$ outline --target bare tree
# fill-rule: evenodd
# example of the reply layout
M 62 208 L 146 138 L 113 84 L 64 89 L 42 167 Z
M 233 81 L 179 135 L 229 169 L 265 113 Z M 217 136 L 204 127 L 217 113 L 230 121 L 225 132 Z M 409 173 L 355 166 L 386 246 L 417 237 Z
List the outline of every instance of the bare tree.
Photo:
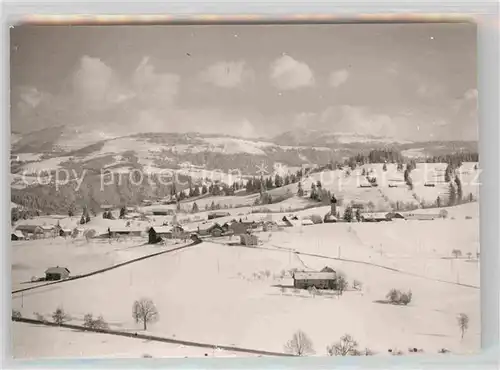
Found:
M 339 342 L 333 344 L 327 347 L 327 354 L 330 356 L 353 356 L 360 355 L 360 351 L 356 348 L 358 347 L 358 343 L 353 339 L 351 335 L 347 334 L 341 337 Z
M 152 300 L 143 298 L 134 302 L 133 307 L 133 317 L 136 323 L 142 322 L 144 330 L 147 330 L 147 324 L 155 322 L 159 320 L 159 315 L 157 310 Z
M 457 249 L 453 249 L 452 252 L 452 256 L 453 254 L 454 258 L 458 258 L 462 256 L 462 252 L 461 251 Z
M 70 320 L 70 318 L 61 307 L 60 307 L 56 309 L 52 315 L 53 320 L 55 324 L 61 325 L 66 322 Z
M 91 313 L 84 315 L 84 327 L 91 329 L 101 329 L 101 330 L 110 328 L 106 322 L 105 322 L 102 316 L 100 316 L 96 319 L 94 319 L 92 314 Z
M 16 310 L 12 309 L 12 317 L 13 319 L 17 319 L 22 318 L 22 315 L 20 311 L 18 310 Z
M 314 354 L 314 351 L 311 339 L 302 331 L 300 330 L 293 335 L 292 339 L 288 341 L 285 345 L 285 352 L 299 356 L 304 356 L 310 354 Z
M 464 314 L 465 313 L 460 313 L 457 318 L 457 322 L 460 330 L 461 332 L 461 337 L 463 340 L 464 335 L 468 328 L 469 324 L 469 319 L 468 315 Z
M 338 295 L 342 295 L 345 290 L 347 289 L 348 285 L 348 283 L 344 275 L 345 274 L 339 273 L 337 277 L 337 289 Z
M 467 254 L 468 259 L 472 259 L 472 254 L 473 253 L 469 252 Z

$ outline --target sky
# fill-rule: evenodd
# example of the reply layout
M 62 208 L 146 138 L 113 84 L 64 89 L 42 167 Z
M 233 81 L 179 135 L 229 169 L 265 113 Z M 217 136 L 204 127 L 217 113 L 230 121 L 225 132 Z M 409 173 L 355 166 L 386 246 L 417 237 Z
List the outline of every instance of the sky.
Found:
M 476 26 L 470 24 L 333 24 L 329 25 L 219 25 L 191 26 L 185 25 L 155 26 L 150 25 L 96 26 L 17 26 L 11 29 L 11 129 L 17 132 L 28 132 L 59 125 L 119 135 L 141 132 L 194 132 L 232 135 L 250 138 L 268 138 L 290 130 L 301 129 L 381 136 L 404 140 L 478 140 L 476 61 Z

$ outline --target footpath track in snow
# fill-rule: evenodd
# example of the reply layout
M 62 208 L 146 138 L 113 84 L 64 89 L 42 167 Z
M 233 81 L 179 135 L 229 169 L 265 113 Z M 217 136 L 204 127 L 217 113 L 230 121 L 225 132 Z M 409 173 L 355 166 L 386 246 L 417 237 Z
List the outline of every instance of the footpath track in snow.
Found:
M 213 349 L 211 350 L 218 349 L 226 351 L 269 356 L 290 357 L 294 357 L 294 355 L 285 353 L 275 352 L 253 349 L 206 343 L 179 340 L 149 335 L 105 329 L 95 329 L 87 328 L 83 326 L 67 324 L 58 324 L 50 322 L 45 322 L 32 319 L 12 317 L 12 321 L 28 324 L 41 325 L 46 326 L 63 328 L 76 330 L 84 332 L 113 335 L 149 341 L 161 342 L 165 343 L 182 345 L 186 346 Z
M 89 277 L 95 275 L 99 274 L 115 269 L 134 263 L 165 254 L 184 249 L 200 244 L 203 240 L 197 240 L 189 244 L 155 253 L 133 259 L 105 268 L 76 276 L 67 279 L 54 281 L 47 283 L 29 287 L 16 290 L 12 291 L 12 294 L 20 293 L 49 286 L 51 285 L 60 284 Z

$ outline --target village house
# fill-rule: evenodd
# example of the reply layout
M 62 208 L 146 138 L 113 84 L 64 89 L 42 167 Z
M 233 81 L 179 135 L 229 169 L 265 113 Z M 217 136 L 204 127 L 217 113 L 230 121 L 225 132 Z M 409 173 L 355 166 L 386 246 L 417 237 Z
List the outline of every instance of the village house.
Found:
M 263 224 L 263 231 L 266 232 L 271 231 L 275 231 L 279 229 L 277 222 L 271 221 L 265 221 Z
M 57 231 L 55 226 L 51 225 L 43 225 L 39 227 L 42 229 L 44 238 L 53 238 L 57 236 Z
M 314 222 L 310 219 L 304 219 L 301 221 L 301 225 L 303 226 L 307 226 L 314 225 Z
M 326 271 L 324 272 L 295 272 L 293 275 L 294 284 L 294 288 L 301 289 L 308 289 L 313 287 L 317 289 L 336 289 L 336 284 L 337 276 L 335 271 Z
M 20 231 L 18 230 L 16 230 L 11 232 L 11 241 L 13 241 L 24 240 L 25 238 L 24 234 Z
M 108 228 L 108 233 L 110 237 L 127 236 L 140 236 L 142 232 L 142 230 L 123 227 L 124 228 Z
M 423 214 L 409 213 L 405 215 L 405 219 L 408 220 L 433 220 L 441 218 L 440 215 L 430 214 Z
M 173 216 L 175 213 L 176 212 L 172 209 L 154 209 L 156 210 L 152 210 L 152 214 L 156 216 Z
M 72 232 L 72 230 L 68 228 L 60 228 L 59 231 L 59 236 L 64 237 L 66 237 L 71 236 Z
M 230 213 L 221 211 L 216 211 L 218 212 L 212 212 L 208 214 L 208 218 L 209 220 L 219 218 L 230 216 Z
M 45 280 L 50 281 L 60 280 L 69 278 L 70 270 L 64 267 L 55 266 L 57 267 L 52 267 L 47 269 L 45 272 Z
M 222 236 L 223 232 L 222 226 L 221 225 L 217 223 L 213 223 L 213 224 L 206 226 L 205 226 L 201 228 L 198 226 L 196 233 L 200 236 L 212 236 L 217 237 Z
M 114 209 L 115 207 L 111 205 L 107 204 L 104 204 L 100 206 L 101 210 L 104 211 L 110 211 Z
M 404 220 L 405 218 L 405 217 L 402 213 L 398 212 L 390 212 L 386 214 L 387 217 L 391 219 L 400 219 Z
M 16 227 L 16 231 L 18 231 L 22 232 L 25 236 L 25 238 L 34 239 L 38 239 L 43 238 L 44 234 L 43 230 L 40 226 L 36 225 L 20 225 Z
M 387 213 L 363 213 L 362 215 L 361 213 L 361 218 L 362 222 L 382 222 L 391 221 L 391 217 L 390 219 L 387 215 Z
M 258 245 L 258 238 L 256 235 L 252 234 L 241 234 L 240 237 L 240 244 L 242 245 L 249 246 L 253 246 Z
M 336 223 L 338 221 L 336 217 L 329 212 L 324 217 L 323 222 L 326 223 Z

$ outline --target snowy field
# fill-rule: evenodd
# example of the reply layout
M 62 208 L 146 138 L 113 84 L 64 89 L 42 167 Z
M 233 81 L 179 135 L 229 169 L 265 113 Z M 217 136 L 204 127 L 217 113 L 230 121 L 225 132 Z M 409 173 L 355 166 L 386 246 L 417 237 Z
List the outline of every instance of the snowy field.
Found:
M 478 207 L 476 202 L 448 209 L 455 219 L 428 221 L 404 221 L 375 224 L 327 224 L 289 228 L 271 233 L 261 233 L 262 248 L 229 246 L 225 238 L 206 242 L 191 248 L 156 257 L 83 279 L 14 295 L 12 305 L 26 317 L 33 317 L 33 311 L 49 316 L 58 307 L 62 307 L 80 325 L 85 314 L 103 315 L 113 329 L 142 332 L 141 325 L 134 323 L 131 313 L 133 301 L 143 297 L 152 298 L 159 312 L 160 320 L 148 327 L 148 332 L 163 337 L 280 352 L 296 330 L 302 330 L 310 337 L 318 355 L 324 355 L 326 347 L 348 332 L 358 341 L 361 348 L 367 347 L 383 355 L 391 348 L 406 351 L 408 347 L 422 348 L 426 353 L 435 353 L 443 347 L 455 353 L 476 352 L 480 347 L 479 284 L 479 264 L 475 256 L 479 249 Z M 318 270 L 326 266 L 342 272 L 350 283 L 355 279 L 363 283 L 360 291 L 349 289 L 340 298 L 328 293 L 314 297 L 304 291 L 295 293 L 292 288 L 279 289 L 280 285 L 289 286 L 293 283 L 289 277 L 281 278 L 282 273 L 294 268 Z M 380 303 L 391 288 L 413 291 L 413 300 L 407 307 Z M 20 348 L 36 348 L 24 324 L 14 325 L 13 335 Z M 469 327 L 462 341 L 456 318 L 459 313 L 466 313 L 470 319 Z M 36 262 L 37 254 L 48 256 L 50 247 L 46 249 L 31 249 L 29 254 Z M 71 346 L 60 346 L 57 356 L 71 355 Z M 452 249 L 461 249 L 464 258 L 450 259 Z M 124 351 L 114 349 L 118 344 L 112 343 L 108 354 L 112 356 Z M 55 350 L 42 348 L 38 350 L 52 356 Z M 293 254 L 290 249 L 306 254 Z M 18 356 L 29 356 L 21 351 Z M 107 338 L 110 343 L 118 339 Z M 163 355 L 171 356 L 166 349 Z
M 43 359 L 72 359 L 80 357 L 91 358 L 140 358 L 148 355 L 154 358 L 171 357 L 181 358 L 188 357 L 231 357 L 241 356 L 241 353 L 236 353 L 218 350 L 157 342 L 129 338 L 103 334 L 79 332 L 74 330 L 65 328 L 49 327 L 13 322 L 13 331 L 19 335 L 13 335 L 13 358 L 18 359 L 34 360 Z M 45 340 L 49 335 L 52 340 Z M 65 352 L 60 352 L 63 347 Z M 245 356 L 253 356 L 249 354 Z

